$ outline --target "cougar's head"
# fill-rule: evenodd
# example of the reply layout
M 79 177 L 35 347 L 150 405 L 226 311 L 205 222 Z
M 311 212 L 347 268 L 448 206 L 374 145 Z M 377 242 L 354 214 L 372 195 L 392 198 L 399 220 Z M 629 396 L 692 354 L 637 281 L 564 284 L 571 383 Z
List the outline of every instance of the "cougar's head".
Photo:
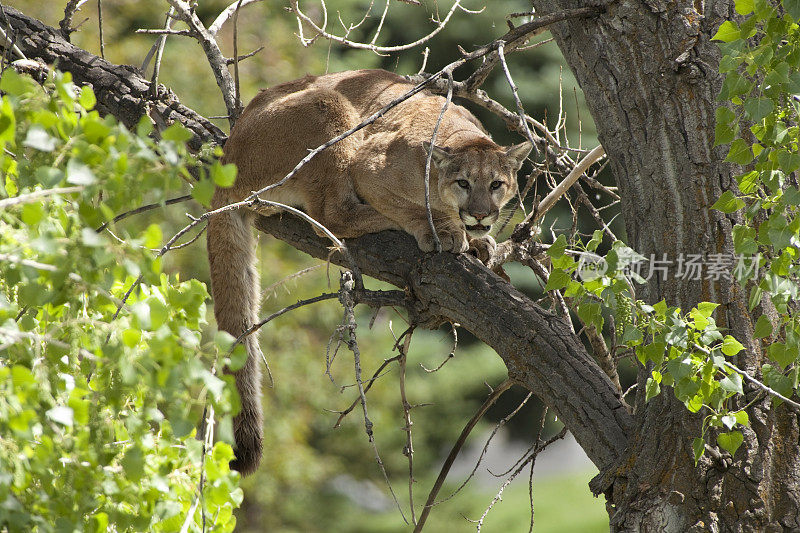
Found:
M 458 211 L 460 219 L 470 237 L 481 237 L 489 233 L 493 224 L 497 221 L 500 211 L 517 192 L 517 182 L 516 175 L 533 146 L 528 142 L 508 147 L 500 147 L 488 141 L 484 144 L 457 150 L 433 145 L 432 160 L 438 171 L 438 190 L 441 200 Z M 423 143 L 426 151 L 431 149 L 430 143 Z

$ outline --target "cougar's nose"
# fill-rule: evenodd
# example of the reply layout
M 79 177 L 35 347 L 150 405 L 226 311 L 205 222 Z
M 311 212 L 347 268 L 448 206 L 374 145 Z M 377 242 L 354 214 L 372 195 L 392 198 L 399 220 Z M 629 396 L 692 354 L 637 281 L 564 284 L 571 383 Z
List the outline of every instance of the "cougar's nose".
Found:
M 485 218 L 489 216 L 489 212 L 487 211 L 472 211 L 471 213 L 470 211 L 470 216 L 474 217 L 477 221 L 481 221 Z

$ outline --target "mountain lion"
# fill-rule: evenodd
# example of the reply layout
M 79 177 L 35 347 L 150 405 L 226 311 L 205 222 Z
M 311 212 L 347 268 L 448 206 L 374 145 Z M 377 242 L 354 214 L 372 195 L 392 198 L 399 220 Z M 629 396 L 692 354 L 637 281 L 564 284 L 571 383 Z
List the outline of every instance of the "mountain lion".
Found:
M 401 229 L 413 235 L 422 251 L 434 250 L 434 240 L 428 221 L 424 198 L 424 176 L 428 145 L 445 99 L 422 91 L 397 106 L 375 122 L 319 153 L 285 184 L 263 194 L 261 198 L 299 207 L 342 239 L 390 229 Z M 282 179 L 312 149 L 351 128 L 414 86 L 400 76 L 381 70 L 359 70 L 319 76 L 309 76 L 261 91 L 243 111 L 224 148 L 223 162 L 237 164 L 239 174 L 232 188 L 217 188 L 211 204 L 214 209 L 242 200 L 253 192 Z M 430 177 L 430 207 L 442 250 L 457 253 L 467 251 L 471 241 L 489 239 L 488 234 L 502 207 L 517 193 L 516 174 L 531 149 L 529 142 L 505 148 L 494 143 L 476 118 L 466 109 L 453 103 L 444 114 L 433 150 Z M 208 249 L 217 327 L 237 337 L 258 319 L 259 282 L 255 267 L 255 245 L 251 227 L 255 213 L 245 210 L 231 210 L 209 218 Z M 243 340 L 248 354 L 244 367 L 234 373 L 241 400 L 241 412 L 234 420 L 235 454 L 232 467 L 247 475 L 257 468 L 262 452 L 262 418 L 260 402 L 260 351 L 255 334 Z

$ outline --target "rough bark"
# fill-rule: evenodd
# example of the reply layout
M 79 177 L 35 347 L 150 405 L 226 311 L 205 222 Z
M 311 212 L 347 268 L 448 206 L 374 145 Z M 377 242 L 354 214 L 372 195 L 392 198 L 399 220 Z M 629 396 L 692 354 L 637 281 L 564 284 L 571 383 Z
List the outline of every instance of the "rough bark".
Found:
M 724 162 L 725 147 L 713 147 L 715 99 L 722 81 L 718 71 L 719 53 L 710 38 L 724 18 L 733 17 L 733 2 L 667 2 L 659 0 L 624 0 L 608 5 L 607 13 L 595 19 L 560 23 L 552 28 L 557 42 L 582 87 L 619 186 L 629 245 L 645 256 L 665 254 L 674 261 L 682 254 L 733 253 L 730 230 L 736 218 L 708 209 L 723 191 L 736 186 L 732 176 L 736 170 Z M 749 411 L 753 429 L 745 432 L 745 442 L 733 459 L 705 460 L 695 468 L 690 441 L 700 433 L 701 417 L 690 415 L 668 389 L 645 405 L 642 395 L 637 396 L 636 426 L 626 457 L 615 476 L 598 479 L 594 489 L 605 490 L 610 503 L 613 531 L 800 531 L 800 456 L 798 417 L 783 406 L 771 410 L 769 402 L 759 401 Z M 639 294 L 651 302 L 662 300 L 687 310 L 702 300 L 721 303 L 714 317 L 747 347 L 737 363 L 755 373 L 762 363 L 761 345 L 752 338 L 753 317 L 747 310 L 746 294 L 737 284 L 710 280 L 687 281 L 673 278 L 652 280 Z M 547 12 L 576 6 L 567 0 L 533 0 L 538 11 Z M 643 391 L 647 372 L 639 372 L 639 391 Z
M 556 412 L 600 470 L 604 471 L 618 462 L 626 448 L 632 421 L 611 382 L 587 353 L 579 338 L 571 333 L 562 319 L 538 307 L 528 298 L 470 257 L 446 253 L 422 254 L 409 235 L 397 232 L 384 232 L 347 242 L 362 272 L 394 284 L 409 291 L 411 310 L 419 315 L 458 322 L 498 351 L 508 367 L 509 375 L 535 393 Z M 149 85 L 132 67 L 114 65 L 65 42 L 58 31 L 8 7 L 4 7 L 19 47 L 30 58 L 38 58 L 72 72 L 75 82 L 92 84 L 102 111 L 113 115 L 128 125 L 134 125 L 149 108 L 151 118 L 155 109 L 166 125 L 177 119 L 195 133 L 197 141 L 224 142 L 224 135 L 206 120 L 171 97 L 168 103 L 148 91 Z M 259 219 L 258 227 L 319 258 L 329 257 L 328 243 L 292 217 Z M 342 262 L 335 254 L 332 260 Z

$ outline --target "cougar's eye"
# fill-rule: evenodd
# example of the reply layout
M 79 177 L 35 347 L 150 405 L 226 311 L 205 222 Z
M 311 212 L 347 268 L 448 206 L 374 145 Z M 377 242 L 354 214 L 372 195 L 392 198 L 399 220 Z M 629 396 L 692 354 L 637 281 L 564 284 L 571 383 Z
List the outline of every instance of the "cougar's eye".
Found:
M 501 181 L 492 181 L 490 185 L 491 190 L 496 190 L 500 188 L 503 184 L 503 182 Z
M 465 190 L 470 188 L 470 184 L 467 180 L 462 179 L 458 180 L 455 182 L 459 185 L 458 186 Z

